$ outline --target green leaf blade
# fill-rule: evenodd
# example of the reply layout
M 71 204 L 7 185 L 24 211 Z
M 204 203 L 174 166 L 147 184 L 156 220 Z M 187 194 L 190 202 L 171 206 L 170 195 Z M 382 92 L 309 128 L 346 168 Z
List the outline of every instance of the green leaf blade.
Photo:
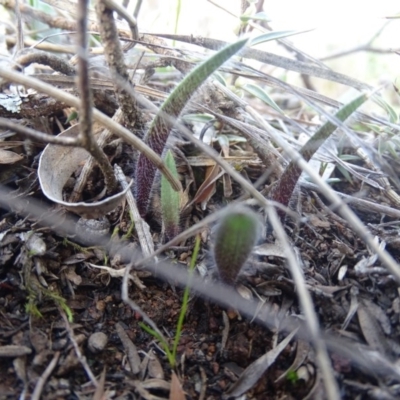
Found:
M 240 87 L 255 97 L 259 98 L 259 99 L 279 113 L 283 115 L 284 115 L 283 111 L 280 108 L 275 102 L 267 93 L 267 92 L 260 87 L 252 84 L 246 84 Z
M 180 210 L 180 194 L 173 190 L 172 186 L 163 175 L 161 178 L 161 205 L 163 222 L 167 241 L 172 240 L 179 232 Z M 178 178 L 178 174 L 174 158 L 171 151 L 168 150 L 165 157 L 165 164 L 175 178 Z
M 190 73 L 183 80 L 173 91 L 163 104 L 159 112 L 154 119 L 145 137 L 145 143 L 154 150 L 157 154 L 161 155 L 163 151 L 173 125 L 170 118 L 166 118 L 166 115 L 175 119 L 178 118 L 183 109 L 193 94 L 209 76 L 215 72 L 220 66 L 244 47 L 249 40 L 243 39 L 227 46 L 198 66 Z M 136 199 L 139 212 L 142 217 L 146 215 L 152 188 L 156 172 L 156 168 L 142 152 L 139 157 L 136 169 L 135 190 Z
M 302 173 L 302 169 L 298 166 L 296 162 L 292 160 L 286 168 L 275 188 L 274 187 L 270 194 L 270 199 L 280 203 L 287 207 L 300 177 Z M 325 142 L 337 128 L 335 124 L 329 121 L 325 122 L 304 145 L 299 152 L 303 159 L 308 162 L 316 152 Z M 363 93 L 339 109 L 334 116 L 338 120 L 342 122 L 346 121 L 357 109 L 369 99 L 370 94 Z M 283 211 L 279 209 L 278 213 L 282 218 L 284 214 Z
M 185 77 L 179 85 L 175 89 L 163 104 L 152 125 L 156 125 L 159 117 L 164 112 L 171 116 L 178 117 L 182 110 L 193 94 L 202 84 L 202 83 L 227 61 L 245 46 L 249 39 L 243 39 L 227 46 L 199 65 Z M 153 134 L 150 131 L 149 134 Z

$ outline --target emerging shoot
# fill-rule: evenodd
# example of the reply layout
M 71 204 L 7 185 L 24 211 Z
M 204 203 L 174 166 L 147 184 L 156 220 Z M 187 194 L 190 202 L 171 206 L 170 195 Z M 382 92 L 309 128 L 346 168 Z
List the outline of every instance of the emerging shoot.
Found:
M 240 271 L 250 254 L 258 239 L 260 227 L 259 222 L 259 217 L 256 213 L 244 206 L 238 206 L 224 215 L 217 229 L 215 237 L 214 257 L 216 262 L 221 280 L 228 284 L 234 284 Z

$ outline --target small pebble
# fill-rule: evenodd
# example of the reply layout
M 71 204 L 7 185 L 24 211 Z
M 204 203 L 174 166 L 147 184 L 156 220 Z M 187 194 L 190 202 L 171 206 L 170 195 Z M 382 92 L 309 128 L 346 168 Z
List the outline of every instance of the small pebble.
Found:
M 238 317 L 238 313 L 234 310 L 233 309 L 229 309 L 227 312 L 228 318 L 231 320 L 236 319 Z
M 88 342 L 88 346 L 89 350 L 93 353 L 97 353 L 102 351 L 105 347 L 107 345 L 107 341 L 108 341 L 107 335 L 102 332 L 97 332 L 92 334 L 89 338 Z

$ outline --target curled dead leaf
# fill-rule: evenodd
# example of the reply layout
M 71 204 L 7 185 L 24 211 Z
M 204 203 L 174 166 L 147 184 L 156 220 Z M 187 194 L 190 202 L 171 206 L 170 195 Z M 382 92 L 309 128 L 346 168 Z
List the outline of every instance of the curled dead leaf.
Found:
M 71 203 L 63 201 L 63 193 L 64 187 L 68 180 L 78 167 L 89 158 L 89 153 L 82 148 L 76 147 L 68 147 L 48 144 L 43 151 L 39 162 L 38 175 L 41 188 L 45 196 L 50 200 L 65 207 L 68 210 L 77 214 L 86 219 L 94 219 L 99 218 L 112 211 L 121 203 L 130 187 L 130 185 L 120 192 L 103 200 L 90 203 L 82 202 Z M 75 125 L 58 135 L 61 136 L 76 137 L 79 133 L 79 125 Z
M 206 172 L 205 180 L 199 188 L 192 201 L 185 206 L 188 207 L 192 205 L 192 204 L 196 204 L 201 203 L 202 209 L 205 209 L 208 202 L 215 192 L 216 190 L 216 182 L 225 172 L 221 170 L 220 166 L 216 165 L 211 167 L 207 167 Z

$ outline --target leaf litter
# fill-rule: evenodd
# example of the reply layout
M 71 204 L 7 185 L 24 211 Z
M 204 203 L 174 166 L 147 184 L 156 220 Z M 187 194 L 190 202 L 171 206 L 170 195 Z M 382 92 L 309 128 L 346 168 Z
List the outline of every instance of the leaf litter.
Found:
M 178 347 L 177 368 L 171 369 L 159 340 L 138 326 L 144 314 L 154 323 L 169 344 L 173 342 L 182 300 L 182 285 L 177 277 L 163 280 L 139 265 L 136 258 L 128 260 L 122 254 L 122 248 L 134 253 L 139 247 L 147 258 L 163 244 L 162 220 L 156 192 L 144 221 L 135 208 L 135 198 L 127 208 L 122 195 L 110 208 L 99 208 L 95 217 L 106 214 L 112 231 L 110 248 L 87 247 L 79 241 L 80 231 L 65 235 L 58 228 L 67 229 L 69 216 L 47 199 L 37 180 L 38 158 L 43 146 L 34 141 L 28 147 L 21 133 L 8 134 L 1 136 L 2 158 L 1 183 L 14 191 L 7 207 L 2 201 L 0 248 L 0 358 L 0 392 L 13 399 L 26 392 L 37 398 L 142 398 L 146 399 L 305 398 L 318 395 L 327 383 L 318 364 L 318 354 L 305 336 L 304 315 L 296 296 L 298 284 L 287 271 L 288 254 L 267 221 L 260 239 L 238 277 L 232 290 L 256 304 L 251 318 L 235 303 L 224 307 L 206 298 L 207 287 L 219 281 L 212 253 L 215 223 L 201 224 L 208 215 L 216 214 L 232 201 L 247 202 L 265 223 L 263 211 L 224 169 L 188 141 L 180 140 L 175 156 L 189 211 L 181 218 L 182 232 L 198 223 L 202 247 L 197 263 L 205 291 L 192 291 Z M 356 235 L 348 221 L 338 216 L 324 196 L 302 186 L 298 208 L 292 207 L 293 218 L 286 217 L 284 225 L 313 301 L 313 306 L 330 349 L 330 361 L 343 398 L 395 398 L 399 396 L 399 372 L 397 368 L 400 309 L 398 284 L 374 252 Z M 328 162 L 335 190 L 352 197 L 356 213 L 375 236 L 377 245 L 398 261 L 398 219 L 384 212 L 356 206 L 358 196 L 396 211 L 399 207 L 395 176 L 399 169 L 397 159 L 377 148 L 374 136 L 363 135 L 372 121 L 397 134 L 399 129 L 390 113 L 390 120 L 357 112 L 357 130 L 348 124 L 347 141 L 341 131 L 334 134 L 334 145 L 316 155 L 321 171 Z M 256 185 L 267 198 L 274 185 L 273 177 L 286 166 L 285 156 L 267 132 L 256 127 L 251 115 L 206 83 L 190 102 L 183 114 L 195 111 L 202 116 L 204 106 L 211 107 L 212 115 L 224 117 L 216 127 L 218 140 L 210 143 L 244 179 Z M 317 111 L 300 109 L 295 112 L 276 101 L 284 90 L 275 82 L 269 87 L 265 77 L 237 63 L 250 78 L 246 85 L 254 90 L 244 99 L 252 106 L 260 95 L 285 115 L 269 114 L 268 107 L 262 110 L 294 145 L 305 129 L 311 136 L 317 129 L 308 123 Z M 164 55 L 155 61 L 149 57 L 137 66 L 143 77 L 140 88 L 158 107 L 168 94 L 166 66 L 172 64 L 176 70 L 187 73 L 190 61 L 160 38 L 142 34 L 143 47 L 139 51 L 147 52 L 147 46 Z M 133 178 L 138 155 L 128 144 L 109 140 L 103 147 L 107 157 L 120 166 L 118 174 Z M 191 233 L 158 256 L 160 260 L 171 262 L 185 273 L 193 255 L 193 237 Z M 56 198 L 61 206 L 72 192 L 82 166 L 83 159 L 66 169 L 53 165 L 46 169 L 49 175 L 64 173 Z M 49 110 L 41 117 L 53 135 L 70 127 L 66 105 L 42 102 Z M 96 166 L 90 173 L 81 200 L 90 206 L 105 184 Z M 22 193 L 46 205 L 39 217 L 30 209 L 15 208 Z M 97 107 L 112 114 L 116 111 L 116 96 L 109 85 Z M 26 105 L 13 109 L 13 117 L 46 132 L 27 111 Z M 316 68 L 318 76 L 361 87 L 365 85 L 339 74 Z M 307 63 L 276 57 L 275 62 L 303 73 L 312 71 Z M 121 280 L 132 265 L 128 295 L 136 307 L 131 307 L 122 301 Z M 53 73 L 66 93 L 76 93 L 75 82 Z M 66 28 L 72 21 L 61 18 L 57 21 L 48 15 L 45 22 L 54 27 Z M 302 92 L 305 98 L 298 99 L 288 92 L 298 104 L 317 97 L 318 93 Z M 228 63 L 223 70 L 224 79 L 240 71 Z M 268 309 L 272 320 L 266 329 L 259 317 Z M 263 58 L 271 55 L 245 48 L 249 57 Z M 104 347 L 93 347 L 93 334 L 105 338 Z M 284 324 L 294 318 L 300 326 L 297 334 Z M 43 19 L 38 10 L 20 6 L 22 11 Z M 44 71 L 37 63 L 29 73 L 38 77 Z M 9 0 L 0 2 L 13 13 L 16 4 Z M 151 124 L 151 112 L 142 112 L 145 123 Z M 4 84 L 2 96 L 9 99 L 12 93 Z M 359 348 L 371 360 L 367 363 L 357 352 Z M 194 179 L 198 191 L 192 190 L 189 182 Z M 9 118 L 6 106 L 0 118 Z M 390 151 L 398 152 L 395 139 Z M 156 176 L 153 193 L 161 180 Z M 49 215 L 54 214 L 58 217 L 50 223 Z M 318 98 L 335 106 L 333 100 Z M 172 134 L 180 138 L 179 128 Z M 246 140 L 225 140 L 238 137 Z

